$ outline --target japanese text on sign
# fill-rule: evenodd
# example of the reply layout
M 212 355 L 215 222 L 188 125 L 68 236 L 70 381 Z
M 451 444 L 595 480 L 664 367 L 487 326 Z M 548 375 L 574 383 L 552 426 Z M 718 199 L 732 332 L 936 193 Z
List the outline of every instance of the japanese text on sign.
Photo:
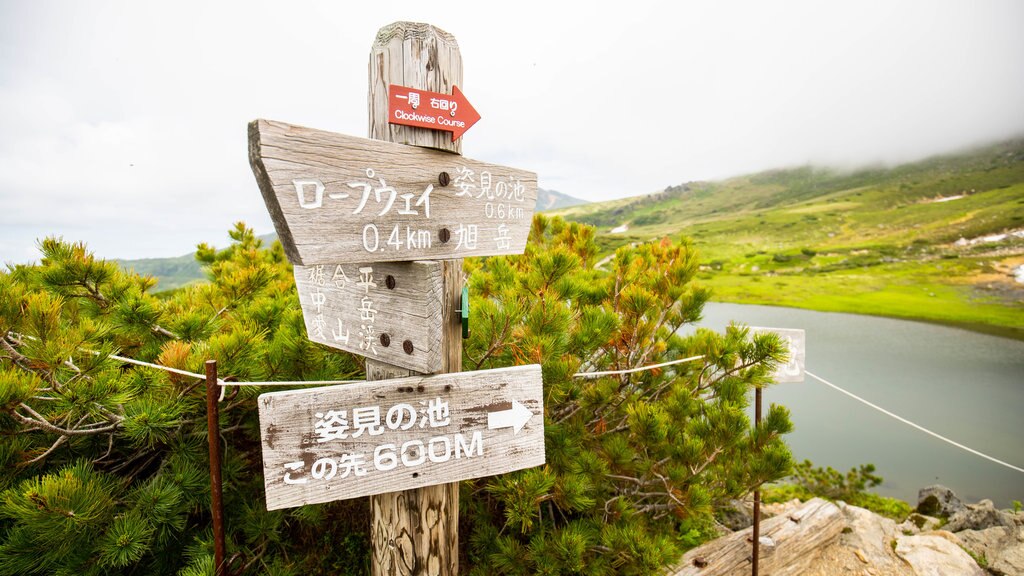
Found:
M 370 452 L 349 452 L 321 457 L 312 462 L 307 472 L 305 460 L 282 463 L 284 474 L 281 481 L 285 484 L 294 485 L 306 484 L 310 479 L 326 481 L 366 475 L 371 469 L 382 472 L 393 470 L 401 463 L 405 467 L 412 468 L 429 462 L 442 463 L 454 458 L 458 459 L 484 455 L 482 431 L 475 431 L 467 437 L 462 433 L 435 436 L 425 439 L 412 439 L 399 444 L 382 442 Z M 419 408 L 408 403 L 395 403 L 385 412 L 377 405 L 332 409 L 315 413 L 316 420 L 313 424 L 317 444 L 350 438 L 381 436 L 387 431 L 406 431 L 416 427 L 430 429 L 445 428 L 451 424 L 449 403 L 439 397 L 419 402 Z

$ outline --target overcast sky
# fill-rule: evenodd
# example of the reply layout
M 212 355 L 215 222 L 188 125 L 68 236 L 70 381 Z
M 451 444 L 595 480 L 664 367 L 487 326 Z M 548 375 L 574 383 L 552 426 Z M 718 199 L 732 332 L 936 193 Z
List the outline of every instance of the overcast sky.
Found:
M 22 262 L 37 258 L 36 240 L 51 234 L 86 243 L 105 258 L 172 256 L 190 252 L 198 242 L 227 245 L 226 230 L 239 219 L 265 234 L 273 229 L 247 161 L 246 123 L 263 118 L 366 137 L 367 58 L 378 28 L 398 20 L 429 22 L 455 35 L 464 61 L 464 92 L 483 117 L 464 137 L 463 153 L 468 157 L 538 172 L 540 186 L 593 201 L 650 193 L 678 183 L 809 163 L 844 166 L 909 160 L 1024 133 L 1024 1 L 697 2 L 628 0 L 609 10 L 591 2 L 253 2 L 68 2 L 0 0 L 0 262 Z

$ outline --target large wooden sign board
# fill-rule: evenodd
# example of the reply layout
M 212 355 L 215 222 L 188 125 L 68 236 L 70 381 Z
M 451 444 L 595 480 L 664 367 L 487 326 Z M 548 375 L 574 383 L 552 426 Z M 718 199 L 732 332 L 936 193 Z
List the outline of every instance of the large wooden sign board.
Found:
M 342 264 L 294 266 L 294 275 L 308 338 L 312 341 L 393 365 L 423 373 L 439 372 L 443 363 L 441 345 L 443 273 L 441 262 L 420 261 L 406 263 Z
M 772 377 L 774 382 L 781 383 L 798 383 L 804 381 L 804 372 L 806 353 L 806 342 L 805 329 L 790 329 L 755 327 L 750 327 L 752 333 L 759 333 L 768 332 L 778 334 L 782 340 L 789 348 L 789 360 L 787 364 L 778 366 Z
M 375 140 L 365 139 L 258 119 L 249 124 L 250 163 L 287 256 L 293 264 L 305 265 L 448 259 L 522 253 L 525 248 L 537 195 L 537 178 L 535 173 L 467 159 L 455 154 Z
M 499 474 L 540 465 L 545 462 L 541 370 L 539 364 L 500 369 L 407 378 L 262 394 L 258 402 L 263 451 L 267 510 L 271 510 L 403 490 Z

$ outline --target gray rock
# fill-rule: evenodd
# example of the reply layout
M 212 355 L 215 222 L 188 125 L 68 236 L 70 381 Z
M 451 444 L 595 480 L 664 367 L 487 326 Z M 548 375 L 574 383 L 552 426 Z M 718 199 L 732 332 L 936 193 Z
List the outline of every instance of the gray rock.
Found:
M 718 515 L 720 523 L 730 530 L 737 531 L 753 526 L 753 503 L 739 500 L 731 500 L 728 505 L 718 510 Z M 762 510 L 762 518 L 765 516 Z
M 986 576 L 985 572 L 969 554 L 955 542 L 955 536 L 945 531 L 939 531 L 928 534 L 898 537 L 895 551 L 897 555 L 910 564 L 917 576 Z
M 865 509 L 840 502 L 838 504 L 846 521 L 847 527 L 840 537 L 840 543 L 857 554 L 865 564 L 884 571 L 890 572 L 899 570 L 901 563 L 900 559 L 894 554 L 890 544 L 898 534 L 895 522 Z
M 986 499 L 972 505 L 968 505 L 963 509 L 949 517 L 949 521 L 943 528 L 953 533 L 965 530 L 983 530 L 998 526 L 1010 528 L 1015 528 L 1014 515 L 1008 512 L 997 510 L 991 501 Z
M 964 505 L 951 489 L 941 485 L 934 485 L 919 490 L 917 512 L 924 515 L 933 516 L 949 517 L 964 509 Z
M 989 570 L 993 573 L 1002 576 L 1024 576 L 1024 543 L 1019 532 L 1017 542 L 1002 550 L 998 554 L 995 558 L 989 560 Z
M 975 558 L 984 558 L 989 567 L 1002 557 L 1003 552 L 1016 543 L 1015 531 L 1003 526 L 999 526 L 981 530 L 974 530 L 970 529 L 961 531 L 955 534 L 965 549 L 973 554 Z
M 906 535 L 911 535 L 928 532 L 937 529 L 942 523 L 941 519 L 917 513 L 912 513 L 906 520 L 897 526 L 899 533 Z
M 1016 527 L 1011 529 L 1003 526 L 998 526 L 979 531 L 975 530 L 964 530 L 956 534 L 965 548 L 974 554 L 976 558 L 984 558 L 989 572 L 997 576 L 1024 576 L 1024 528 Z

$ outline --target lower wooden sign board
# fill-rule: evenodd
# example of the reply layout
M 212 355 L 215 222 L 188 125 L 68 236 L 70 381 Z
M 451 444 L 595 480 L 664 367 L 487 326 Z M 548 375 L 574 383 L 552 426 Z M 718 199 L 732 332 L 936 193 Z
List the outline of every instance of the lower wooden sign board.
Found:
M 441 262 L 430 261 L 417 262 L 294 266 L 294 276 L 309 340 L 421 373 L 434 373 L 440 371 L 442 363 L 441 343 L 443 274 Z
M 539 364 L 489 370 L 405 378 L 262 394 L 258 401 L 263 453 L 267 509 L 273 510 L 417 488 L 504 473 L 545 464 L 542 378 Z
M 778 366 L 772 377 L 773 381 L 779 383 L 796 383 L 804 381 L 804 372 L 806 352 L 806 338 L 804 329 L 790 329 L 751 327 L 751 333 L 763 333 L 768 332 L 777 334 L 789 348 L 789 360 L 787 364 Z

